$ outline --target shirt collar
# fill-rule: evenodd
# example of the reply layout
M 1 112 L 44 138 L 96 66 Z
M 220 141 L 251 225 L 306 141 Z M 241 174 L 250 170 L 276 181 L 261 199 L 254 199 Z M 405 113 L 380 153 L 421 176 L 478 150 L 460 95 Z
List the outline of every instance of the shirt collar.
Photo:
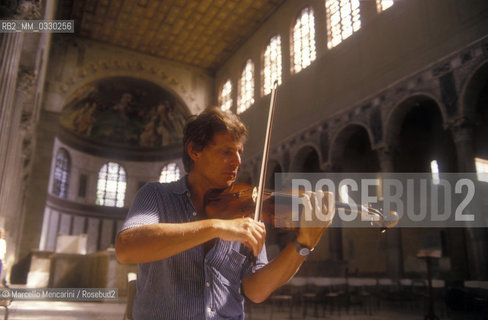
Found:
M 172 192 L 176 194 L 189 194 L 189 192 L 190 192 L 188 187 L 187 182 L 188 175 L 184 175 L 180 180 L 176 181 L 174 185 L 173 184 Z

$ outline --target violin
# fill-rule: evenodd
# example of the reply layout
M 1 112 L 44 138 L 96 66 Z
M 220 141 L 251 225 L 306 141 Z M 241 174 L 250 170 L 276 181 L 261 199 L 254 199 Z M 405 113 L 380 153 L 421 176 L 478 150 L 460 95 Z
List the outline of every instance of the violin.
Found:
M 220 190 L 214 190 L 208 193 L 204 200 L 204 208 L 208 218 L 227 219 L 232 219 L 244 217 L 252 217 L 255 211 L 257 196 L 257 188 L 253 186 L 245 184 L 234 184 L 228 188 Z M 294 230 L 298 228 L 297 223 L 292 223 L 290 218 L 292 210 L 291 201 L 276 201 L 278 197 L 293 199 L 292 192 L 275 192 L 268 190 L 264 190 L 263 197 L 263 204 L 261 212 L 260 220 L 265 223 L 272 225 L 273 227 L 278 226 L 283 229 Z M 398 223 L 398 214 L 394 211 L 390 211 L 387 216 L 379 209 L 369 206 L 359 205 L 357 209 L 353 209 L 349 204 L 340 202 L 335 202 L 335 210 L 342 209 L 346 211 L 359 213 L 363 219 L 368 219 L 372 225 L 376 225 L 380 227 L 382 232 Z M 299 190 L 298 194 L 301 198 L 305 192 Z

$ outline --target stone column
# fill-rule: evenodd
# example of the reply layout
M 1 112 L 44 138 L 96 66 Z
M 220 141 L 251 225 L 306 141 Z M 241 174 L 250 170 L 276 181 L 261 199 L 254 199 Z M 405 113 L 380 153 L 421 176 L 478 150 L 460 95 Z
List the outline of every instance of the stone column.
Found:
M 403 255 L 401 233 L 401 228 L 393 228 L 386 231 L 386 251 L 387 255 L 386 268 L 388 277 L 394 279 L 401 279 L 403 272 Z M 377 150 L 378 159 L 380 164 L 381 171 L 384 173 L 389 173 L 394 172 L 394 149 L 390 147 L 384 147 Z
M 51 34 L 20 33 L 11 36 L 20 36 L 21 40 L 16 42 L 14 53 L 8 54 L 2 61 L 2 77 L 3 73 L 4 62 L 8 64 L 15 63 L 16 68 L 7 74 L 11 79 L 8 89 L 3 92 L 4 87 L 2 83 L 0 96 L 2 100 L 2 139 L 0 148 L 7 148 L 6 159 L 0 158 L 0 162 L 2 185 L 0 192 L 0 215 L 6 215 L 8 250 L 7 262 L 10 268 L 10 280 L 14 283 L 21 283 L 26 281 L 24 276 L 18 277 L 19 273 L 26 275 L 30 250 L 38 246 L 29 246 L 28 250 L 23 250 L 22 242 L 27 238 L 34 238 L 38 237 L 37 233 L 33 233 L 31 229 L 26 228 L 26 223 L 37 224 L 35 228 L 40 229 L 40 224 L 35 220 L 36 214 L 42 215 L 44 204 L 39 213 L 25 208 L 33 201 L 25 196 L 29 194 L 29 188 L 34 189 L 32 193 L 39 195 L 43 194 L 43 190 L 36 181 L 32 182 L 31 175 L 32 164 L 37 155 L 36 148 L 36 127 L 40 113 L 45 72 L 48 59 Z M 56 4 L 54 0 L 49 0 L 44 2 L 26 1 L 19 1 L 18 15 L 13 18 L 20 20 L 27 20 L 52 19 Z M 3 108 L 6 108 L 6 114 L 10 114 L 8 121 L 4 121 Z M 3 51 L 11 46 L 7 43 L 5 48 L 2 40 L 2 48 L 0 52 L 4 58 Z M 4 95 L 9 96 L 7 105 L 3 103 Z M 8 123 L 8 127 L 4 126 L 4 122 Z M 4 137 L 4 129 L 7 135 Z M 4 150 L 0 149 L 2 155 Z M 28 219 L 23 218 L 28 215 Z
M 464 279 L 468 278 L 481 280 L 488 279 L 488 271 L 486 267 L 488 264 L 488 235 L 485 228 L 451 228 L 448 230 L 449 240 L 449 252 L 451 257 L 452 275 L 454 279 Z M 475 172 L 475 147 L 474 134 L 475 124 L 467 118 L 462 117 L 455 120 L 449 126 L 456 146 L 458 169 L 459 172 Z M 464 239 L 464 243 L 459 243 L 460 239 Z
M 338 219 L 334 220 L 333 227 L 328 228 L 326 236 L 328 240 L 329 246 L 329 258 L 334 264 L 333 272 L 335 273 L 334 276 L 344 276 L 345 270 L 342 269 L 345 265 L 343 250 L 343 240 L 342 227 L 339 225 L 336 226 Z M 343 171 L 341 167 L 335 164 L 329 162 L 320 167 L 326 172 L 335 173 Z
M 21 202 L 19 198 L 18 186 L 22 186 L 22 159 L 19 155 L 21 137 L 19 137 L 19 124 L 21 116 L 21 108 L 16 108 L 16 89 L 18 78 L 20 60 L 23 44 L 24 34 L 20 33 L 10 33 L 8 34 L 0 34 L 0 137 L 0 227 L 4 227 L 7 245 L 7 253 L 5 261 L 6 275 L 7 282 L 9 280 L 10 268 L 15 258 L 17 250 L 17 245 L 21 229 L 18 218 L 18 214 L 21 207 Z
M 449 125 L 449 129 L 451 130 L 454 142 L 456 146 L 456 150 L 458 167 L 458 172 L 476 172 L 474 159 L 475 155 L 474 134 L 474 123 L 466 118 L 462 117 L 455 120 Z
M 0 181 L 4 181 L 5 174 L 8 170 L 7 165 L 7 159 L 12 127 L 16 126 L 18 122 L 14 115 L 15 110 L 14 105 L 15 92 L 19 68 L 20 54 L 22 50 L 22 46 L 24 35 L 23 33 L 6 33 L 0 35 L 0 109 Z M 3 197 L 7 184 L 3 182 L 0 186 L 0 203 L 5 203 Z M 0 210 L 0 215 L 3 216 L 4 212 Z

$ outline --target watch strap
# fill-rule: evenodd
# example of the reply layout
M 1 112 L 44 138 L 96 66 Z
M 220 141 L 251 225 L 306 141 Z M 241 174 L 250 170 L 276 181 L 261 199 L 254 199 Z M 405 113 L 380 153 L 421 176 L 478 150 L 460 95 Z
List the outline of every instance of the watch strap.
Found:
M 301 244 L 295 239 L 293 241 L 294 246 L 297 251 L 299 255 L 304 256 L 304 257 L 309 255 L 314 249 L 315 248 L 310 248 L 306 246 Z

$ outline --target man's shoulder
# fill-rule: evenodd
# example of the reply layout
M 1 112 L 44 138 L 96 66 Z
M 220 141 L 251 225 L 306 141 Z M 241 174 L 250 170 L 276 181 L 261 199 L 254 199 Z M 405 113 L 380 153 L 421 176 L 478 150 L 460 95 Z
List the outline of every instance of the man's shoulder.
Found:
M 183 193 L 187 190 L 185 182 L 181 180 L 177 180 L 172 182 L 164 183 L 156 181 L 152 182 L 149 182 L 142 186 L 140 190 L 143 192 L 156 192 L 164 194 L 172 193 L 173 194 L 178 194 Z

